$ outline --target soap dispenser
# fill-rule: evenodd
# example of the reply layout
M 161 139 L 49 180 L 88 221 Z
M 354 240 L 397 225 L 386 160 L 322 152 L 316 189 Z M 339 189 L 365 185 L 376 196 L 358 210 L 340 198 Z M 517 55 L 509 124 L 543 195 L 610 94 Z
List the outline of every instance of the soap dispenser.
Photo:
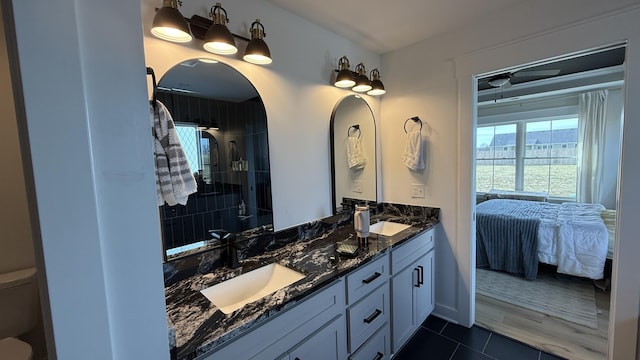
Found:
M 359 240 L 359 246 L 368 252 L 368 241 L 370 225 L 370 218 L 369 209 L 367 205 L 362 206 L 356 205 L 355 209 L 354 218 L 354 228 L 357 236 Z
M 246 215 L 246 206 L 243 199 L 242 201 L 241 199 L 241 203 L 239 205 L 239 210 L 238 212 L 240 216 L 242 216 Z

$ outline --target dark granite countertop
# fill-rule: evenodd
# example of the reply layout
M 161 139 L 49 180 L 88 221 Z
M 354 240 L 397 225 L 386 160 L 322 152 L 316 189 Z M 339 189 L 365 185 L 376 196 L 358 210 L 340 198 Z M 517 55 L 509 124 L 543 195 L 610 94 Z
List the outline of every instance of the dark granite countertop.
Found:
M 371 219 L 372 223 L 383 220 L 407 224 L 412 226 L 391 237 L 372 235 L 369 240 L 369 252 L 360 250 L 355 258 L 339 257 L 335 251 L 338 242 L 357 244 L 357 239 L 353 229 L 352 214 L 338 215 L 274 233 L 244 235 L 243 240 L 247 242 L 247 249 L 241 251 L 241 268 L 230 269 L 221 265 L 222 250 L 211 251 L 165 264 L 165 291 L 172 357 L 182 360 L 191 359 L 208 352 L 282 311 L 291 307 L 311 294 L 363 264 L 379 257 L 395 246 L 436 225 L 439 221 L 439 208 L 434 208 L 392 204 L 379 204 Z M 271 263 L 278 263 L 304 273 L 305 278 L 289 286 L 283 288 L 230 314 L 226 315 L 201 294 L 200 290 Z M 337 261 L 329 260 L 334 255 Z

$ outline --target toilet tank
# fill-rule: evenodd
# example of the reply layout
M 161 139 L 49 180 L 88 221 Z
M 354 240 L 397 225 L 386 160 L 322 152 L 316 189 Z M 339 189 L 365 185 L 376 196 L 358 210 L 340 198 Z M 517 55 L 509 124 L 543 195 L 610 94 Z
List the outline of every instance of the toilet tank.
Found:
M 0 339 L 7 337 L 13 337 L 24 334 L 34 327 L 38 319 L 39 307 L 35 275 L 36 271 L 35 266 L 6 273 L 0 273 Z

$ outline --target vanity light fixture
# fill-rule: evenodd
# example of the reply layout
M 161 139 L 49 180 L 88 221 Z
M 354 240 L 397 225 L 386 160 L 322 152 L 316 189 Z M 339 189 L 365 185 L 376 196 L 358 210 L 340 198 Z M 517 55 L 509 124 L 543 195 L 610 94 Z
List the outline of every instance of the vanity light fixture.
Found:
M 229 22 L 226 11 L 222 7 L 219 2 L 211 8 L 209 16 L 212 18 L 213 22 L 206 33 L 204 39 L 204 44 L 203 46 L 205 50 L 216 54 L 227 55 L 235 54 L 238 50 L 235 44 L 234 38 L 232 34 L 229 30 L 226 25 Z
M 355 69 L 358 74 L 356 77 L 356 82 L 352 89 L 353 91 L 358 92 L 366 92 L 372 89 L 371 83 L 369 79 L 366 74 L 366 70 L 363 63 L 359 63 Z
M 270 64 L 272 61 L 269 48 L 263 39 L 267 35 L 264 31 L 264 27 L 257 18 L 256 21 L 252 23 L 250 30 L 251 35 L 251 39 L 246 48 L 243 58 L 246 61 L 255 64 L 263 65 Z
M 335 70 L 338 72 L 334 85 L 340 88 L 350 88 L 354 86 L 356 82 L 355 81 L 355 77 L 353 73 L 350 69 L 349 59 L 345 56 L 344 56 L 339 59 L 338 63 L 339 67 L 339 70 Z
M 344 88 L 351 88 L 351 90 L 360 93 L 366 93 L 371 96 L 378 96 L 387 93 L 380 78 L 380 73 L 378 69 L 373 69 L 370 73 L 371 80 L 367 77 L 365 67 L 363 63 L 359 63 L 353 72 L 350 68 L 348 57 L 344 56 L 338 60 L 338 68 L 334 71 L 338 73 L 333 86 Z
M 182 0 L 164 0 L 163 5 L 156 13 L 153 20 L 151 31 L 153 35 L 164 40 L 175 42 L 190 42 L 192 38 L 189 27 L 185 19 L 177 9 L 178 5 L 182 5 Z
M 383 84 L 380 79 L 379 69 L 374 69 L 370 72 L 371 84 L 372 88 L 366 93 L 369 95 L 373 96 L 377 96 L 382 95 L 386 93 L 386 91 Z

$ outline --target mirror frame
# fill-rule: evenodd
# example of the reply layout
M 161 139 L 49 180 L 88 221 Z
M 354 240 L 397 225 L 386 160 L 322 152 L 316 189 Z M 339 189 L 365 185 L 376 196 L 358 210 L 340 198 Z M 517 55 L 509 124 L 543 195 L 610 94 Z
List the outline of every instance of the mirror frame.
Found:
M 338 205 L 340 205 L 337 200 L 336 167 L 336 161 L 337 163 L 335 147 L 337 136 L 343 136 L 340 134 L 336 134 L 335 128 L 336 126 L 336 116 L 341 105 L 350 99 L 356 99 L 362 102 L 366 107 L 369 112 L 371 121 L 372 137 L 370 140 L 373 145 L 373 151 L 372 158 L 367 160 L 367 166 L 374 166 L 373 175 L 374 177 L 372 189 L 374 196 L 374 200 L 363 200 L 369 202 L 378 202 L 378 187 L 377 176 L 378 172 L 377 165 L 377 149 L 376 128 L 375 115 L 370 105 L 361 95 L 351 94 L 340 99 L 333 108 L 330 121 L 330 140 L 331 162 L 331 170 L 332 180 L 331 184 L 332 194 L 332 213 L 337 214 L 346 210 L 341 208 L 338 212 Z

